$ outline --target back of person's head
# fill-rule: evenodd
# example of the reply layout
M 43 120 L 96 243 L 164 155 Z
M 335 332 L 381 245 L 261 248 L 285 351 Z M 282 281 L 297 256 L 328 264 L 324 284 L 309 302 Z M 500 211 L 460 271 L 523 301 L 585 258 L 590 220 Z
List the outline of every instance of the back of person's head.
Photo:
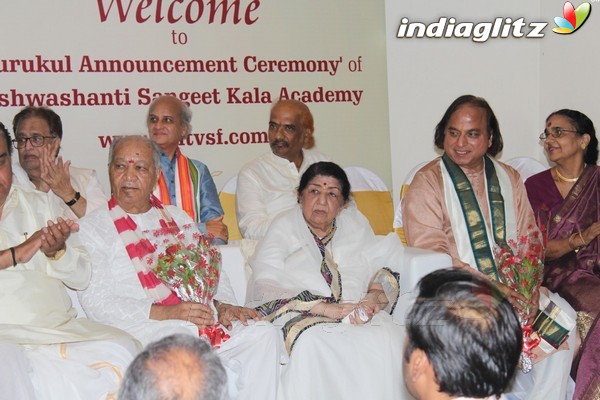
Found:
M 227 378 L 225 370 L 219 358 L 209 345 L 203 340 L 189 335 L 175 334 L 164 338 L 147 346 L 134 360 L 127 370 L 118 396 L 119 400 L 220 400 L 225 398 L 227 389 Z
M 434 381 L 428 384 L 439 386 L 439 391 L 453 397 L 486 397 L 502 394 L 510 383 L 517 366 L 522 347 L 522 333 L 516 313 L 506 298 L 490 283 L 466 271 L 451 268 L 436 271 L 422 278 L 419 284 L 419 294 L 407 317 L 407 342 L 404 355 L 406 365 L 405 380 L 411 393 L 411 355 L 418 351 L 423 353 L 434 372 Z
M 41 107 L 27 106 L 17 113 L 13 119 L 13 133 L 16 135 L 20 123 L 24 120 L 34 117 L 40 118 L 46 122 L 48 126 L 50 134 L 62 139 L 63 133 L 62 121 L 59 115 L 51 109 L 46 107 Z
M 578 136 L 582 136 L 586 134 L 590 136 L 590 140 L 584 154 L 584 159 L 585 163 L 594 165 L 597 163 L 599 150 L 598 147 L 598 140 L 593 122 L 584 114 L 576 110 L 566 109 L 562 109 L 551 113 L 546 119 L 547 123 L 552 116 L 559 115 L 568 119 L 574 127 Z
M 462 95 L 455 99 L 445 112 L 442 118 L 435 128 L 434 143 L 438 149 L 444 149 L 444 139 L 449 122 L 453 114 L 461 107 L 467 105 L 482 109 L 486 112 L 487 120 L 487 130 L 492 139 L 492 143 L 487 152 L 490 156 L 494 157 L 503 150 L 503 140 L 498 121 L 490 105 L 484 98 L 471 95 Z

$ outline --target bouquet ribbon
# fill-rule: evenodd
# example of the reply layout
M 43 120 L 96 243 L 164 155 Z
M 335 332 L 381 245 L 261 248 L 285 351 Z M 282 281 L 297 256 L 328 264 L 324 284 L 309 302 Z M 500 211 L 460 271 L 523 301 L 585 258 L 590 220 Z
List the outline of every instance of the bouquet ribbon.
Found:
M 526 325 L 522 326 L 523 336 L 523 350 L 527 355 L 531 355 L 534 348 L 540 343 L 541 339 L 539 335 L 534 331 L 531 323 Z
M 230 335 L 226 333 L 223 329 L 220 324 L 216 324 L 211 326 L 199 329 L 199 335 L 208 339 L 212 347 L 216 348 L 220 348 L 223 343 L 227 341 L 230 337 Z

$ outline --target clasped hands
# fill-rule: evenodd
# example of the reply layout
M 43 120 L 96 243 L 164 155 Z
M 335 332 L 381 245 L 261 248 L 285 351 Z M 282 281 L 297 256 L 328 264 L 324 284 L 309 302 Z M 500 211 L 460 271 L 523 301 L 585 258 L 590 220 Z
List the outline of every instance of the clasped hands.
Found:
M 220 239 L 225 243 L 229 242 L 228 241 L 228 228 L 223 222 L 224 215 L 220 215 L 222 216 L 217 217 L 206 222 L 206 231 L 209 236 Z
M 69 219 L 64 219 L 59 217 L 55 222 L 49 220 L 47 226 L 35 232 L 22 243 L 15 247 L 16 258 L 18 263 L 28 262 L 35 254 L 39 249 L 48 257 L 54 257 L 59 250 L 65 249 L 67 240 L 70 234 L 79 230 L 79 225 L 75 222 Z
M 591 242 L 598 236 L 600 235 L 600 221 L 599 221 L 592 223 L 589 227 L 582 232 L 581 233 L 582 240 L 584 241 L 583 245 L 586 246 Z

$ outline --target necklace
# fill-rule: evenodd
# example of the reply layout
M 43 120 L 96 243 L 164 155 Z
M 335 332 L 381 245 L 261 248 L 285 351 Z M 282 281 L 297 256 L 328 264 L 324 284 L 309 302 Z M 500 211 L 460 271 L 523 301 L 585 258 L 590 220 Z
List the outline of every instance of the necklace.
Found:
M 554 168 L 556 174 L 559 179 L 560 180 L 564 182 L 573 183 L 577 181 L 581 175 L 581 174 L 578 176 L 574 178 L 567 178 L 561 175 L 557 168 L 555 166 L 555 170 Z M 584 165 L 584 170 L 586 166 L 587 165 Z M 582 171 L 583 173 L 583 170 Z

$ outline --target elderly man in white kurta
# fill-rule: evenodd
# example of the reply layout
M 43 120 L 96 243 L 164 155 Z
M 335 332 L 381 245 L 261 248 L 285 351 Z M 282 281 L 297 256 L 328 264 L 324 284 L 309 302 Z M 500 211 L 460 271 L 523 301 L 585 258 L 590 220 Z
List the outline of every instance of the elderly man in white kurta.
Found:
M 274 104 L 271 110 L 268 132 L 271 151 L 245 165 L 238 174 L 236 193 L 236 210 L 239 228 L 243 238 L 259 240 L 265 235 L 272 220 L 283 211 L 291 209 L 297 204 L 297 188 L 300 178 L 309 166 L 318 161 L 329 161 L 329 157 L 311 148 L 314 144 L 314 125 L 313 118 L 307 105 L 295 100 L 280 100 Z
M 167 227 L 175 227 L 181 234 L 183 244 L 193 243 L 200 235 L 194 223 L 184 211 L 172 206 L 164 206 L 152 193 L 160 169 L 158 148 L 147 138 L 142 136 L 128 136 L 114 141 L 109 155 L 109 174 L 113 196 L 108 203 L 108 209 L 97 209 L 81 221 L 81 237 L 90 253 L 94 269 L 94 273 L 90 287 L 79 295 L 81 302 L 89 317 L 118 327 L 128 332 L 145 344 L 174 333 L 185 333 L 198 336 L 199 330 L 213 325 L 216 321 L 213 306 L 203 303 L 179 300 L 153 273 L 152 268 L 157 265 L 157 258 L 171 242 L 157 239 Z M 230 336 L 217 351 L 228 370 L 230 395 L 240 399 L 275 399 L 279 369 L 279 350 L 283 346 L 276 327 L 260 320 L 257 310 L 231 305 L 235 301 L 226 276 L 222 271 L 215 302 L 218 319 Z
M 102 399 L 117 393 L 121 377 L 137 350 L 136 342 L 125 332 L 84 319 L 76 319 L 76 313 L 66 292 L 66 286 L 76 289 L 84 289 L 90 280 L 91 268 L 88 256 L 75 233 L 79 227 L 73 221 L 57 218 L 61 213 L 45 196 L 12 185 L 11 159 L 8 133 L 0 123 L 0 238 L 0 278 L 0 352 L 2 359 L 0 366 L 0 385 L 3 398 L 20 399 Z
M 44 194 L 52 202 L 61 209 L 64 217 L 75 220 L 82 217 L 87 213 L 105 204 L 107 199 L 99 182 L 95 171 L 91 169 L 73 167 L 70 161 L 63 162 L 63 158 L 59 154 L 63 133 L 61 117 L 49 108 L 28 106 L 23 109 L 14 117 L 13 128 L 15 135 L 15 146 L 18 151 L 18 162 L 13 159 L 13 170 L 15 183 L 29 190 L 34 190 Z

